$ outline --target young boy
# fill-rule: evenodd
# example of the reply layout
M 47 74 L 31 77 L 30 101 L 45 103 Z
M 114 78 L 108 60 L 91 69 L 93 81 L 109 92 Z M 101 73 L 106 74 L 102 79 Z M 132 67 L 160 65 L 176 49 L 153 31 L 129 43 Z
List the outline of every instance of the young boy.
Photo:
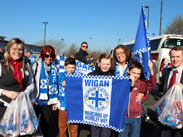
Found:
M 64 69 L 65 67 L 65 72 L 59 74 L 58 78 L 59 92 L 58 98 L 59 102 L 58 104 L 59 114 L 59 136 L 62 137 L 67 137 L 66 130 L 67 132 L 67 120 L 66 109 L 66 105 L 65 88 L 66 84 L 65 82 L 65 78 L 66 74 L 73 74 L 75 70 L 76 66 L 76 62 L 74 58 L 70 57 L 69 57 L 65 60 Z M 78 131 L 78 125 L 76 124 L 70 124 L 72 123 L 68 124 L 69 128 L 69 135 L 72 137 L 77 137 Z
M 142 108 L 141 101 L 141 97 L 140 99 L 137 97 L 139 93 L 144 93 L 147 91 L 151 90 L 156 84 L 156 77 L 153 71 L 153 65 L 151 61 L 150 60 L 148 64 L 151 74 L 150 78 L 149 80 L 141 79 L 140 78 L 142 71 L 142 66 L 138 61 L 132 60 L 130 65 L 128 71 L 131 81 L 131 91 L 130 96 L 129 103 L 125 119 L 124 124 L 124 130 L 118 134 L 118 137 L 138 137 L 140 136 L 141 118 Z

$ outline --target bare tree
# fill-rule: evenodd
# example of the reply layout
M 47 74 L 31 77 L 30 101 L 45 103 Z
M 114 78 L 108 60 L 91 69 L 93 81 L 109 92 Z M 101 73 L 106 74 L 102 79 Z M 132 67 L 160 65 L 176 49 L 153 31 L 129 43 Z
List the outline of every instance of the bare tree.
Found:
M 104 51 L 104 53 L 106 53 L 110 54 L 111 49 L 110 48 L 106 48 Z
M 41 46 L 43 46 L 44 45 L 44 41 L 38 41 L 34 43 L 34 45 Z
M 65 55 L 69 57 L 70 56 L 74 56 L 75 54 L 78 50 L 78 49 L 74 43 L 66 50 Z
M 93 59 L 98 59 L 102 53 L 110 53 L 110 48 L 108 48 L 103 50 L 93 51 L 89 50 L 88 52 L 89 54 L 88 58 L 90 58 L 92 56 L 95 58 Z
M 176 16 L 178 17 L 174 17 L 176 18 L 169 24 L 165 30 L 165 34 L 176 34 L 183 35 L 183 16 Z
M 64 41 L 62 40 L 57 40 L 51 39 L 46 41 L 46 45 L 50 45 L 54 47 L 55 49 L 56 54 L 59 54 L 64 51 L 62 50 L 64 49 L 66 45 Z M 44 41 L 39 41 L 34 44 L 36 45 L 43 46 Z

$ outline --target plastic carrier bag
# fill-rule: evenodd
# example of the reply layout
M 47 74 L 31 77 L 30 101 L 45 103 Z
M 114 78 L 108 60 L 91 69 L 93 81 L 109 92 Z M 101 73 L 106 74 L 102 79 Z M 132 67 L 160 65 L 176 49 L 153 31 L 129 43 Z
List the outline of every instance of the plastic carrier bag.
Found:
M 33 107 L 29 98 L 28 95 L 22 92 L 23 93 L 20 93 L 16 99 L 11 101 L 10 105 L 7 108 L 3 117 L 0 122 L 1 127 L 0 128 L 0 134 L 1 134 L 6 137 L 13 137 L 25 135 L 30 135 L 32 134 L 37 130 L 38 126 L 38 120 L 34 111 Z
M 25 95 L 22 101 L 23 105 L 22 103 L 23 106 L 25 102 L 25 107 L 21 107 L 20 110 L 20 135 L 23 135 L 32 134 L 37 130 L 38 126 L 38 120 L 33 107 L 31 102 L 28 96 Z
M 173 85 L 160 100 L 155 104 L 156 108 L 156 110 L 159 116 L 158 115 L 158 120 L 163 124 L 169 126 L 173 128 L 177 128 L 178 129 L 182 128 L 183 124 L 183 103 L 182 90 L 180 86 L 176 85 Z
M 2 118 L 0 122 L 0 134 L 6 137 L 7 136 L 18 136 L 19 134 L 18 126 L 19 120 L 19 108 L 20 110 L 19 106 L 20 108 L 19 102 L 21 102 L 22 96 L 19 96 L 15 99 L 17 100 L 12 100 L 8 107 L 7 108 L 5 112 L 3 117 Z

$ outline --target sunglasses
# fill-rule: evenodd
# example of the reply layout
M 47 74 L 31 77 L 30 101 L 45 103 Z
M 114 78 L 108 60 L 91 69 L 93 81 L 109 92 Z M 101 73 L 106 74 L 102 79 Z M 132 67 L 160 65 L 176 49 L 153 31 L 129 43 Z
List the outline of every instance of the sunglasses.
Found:
M 48 57 L 53 58 L 53 55 L 47 55 L 46 53 L 45 58 L 50 58 Z
M 83 46 L 81 47 L 88 48 L 88 46 L 87 46 Z

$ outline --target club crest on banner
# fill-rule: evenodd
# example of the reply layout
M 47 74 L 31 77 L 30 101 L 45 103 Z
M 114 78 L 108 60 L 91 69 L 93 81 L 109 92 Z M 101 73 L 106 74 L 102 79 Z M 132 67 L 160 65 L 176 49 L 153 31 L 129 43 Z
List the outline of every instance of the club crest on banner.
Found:
M 97 88 L 93 87 L 95 88 L 91 88 L 85 93 L 84 98 L 85 104 L 91 109 L 95 111 L 101 111 L 105 109 L 106 109 L 109 104 L 109 95 L 105 89 L 103 88 Z

